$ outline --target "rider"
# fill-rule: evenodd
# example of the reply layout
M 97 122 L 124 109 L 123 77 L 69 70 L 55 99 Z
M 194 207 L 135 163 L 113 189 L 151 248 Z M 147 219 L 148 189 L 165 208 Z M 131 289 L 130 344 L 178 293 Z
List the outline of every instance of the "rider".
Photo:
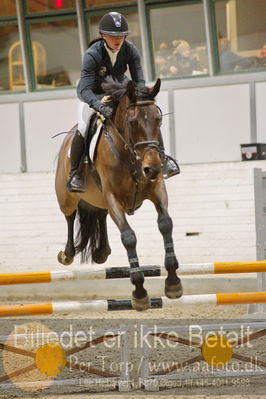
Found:
M 71 167 L 70 178 L 68 184 L 68 190 L 71 192 L 85 192 L 84 179 L 82 175 L 80 165 L 84 149 L 84 140 L 86 128 L 89 119 L 94 111 L 98 112 L 108 119 L 112 117 L 114 110 L 110 104 L 102 102 L 104 95 L 101 85 L 105 78 L 110 75 L 121 83 L 125 78 L 125 73 L 128 65 L 132 81 L 139 86 L 145 86 L 145 82 L 141 65 L 140 56 L 137 48 L 125 38 L 129 33 L 128 24 L 124 16 L 117 12 L 109 12 L 102 17 L 99 26 L 100 38 L 93 41 L 85 53 L 82 67 L 80 80 L 77 89 L 78 96 L 80 100 L 79 109 L 79 116 L 78 127 L 73 138 L 70 155 L 71 163 Z M 179 173 L 179 167 L 173 160 L 164 154 L 164 149 L 162 137 L 160 137 L 160 146 L 163 153 L 164 174 L 169 177 Z

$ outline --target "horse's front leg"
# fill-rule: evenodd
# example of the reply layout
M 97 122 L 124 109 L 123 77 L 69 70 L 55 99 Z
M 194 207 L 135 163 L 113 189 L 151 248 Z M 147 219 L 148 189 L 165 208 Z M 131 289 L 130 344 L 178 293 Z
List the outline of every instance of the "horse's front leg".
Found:
M 174 250 L 174 245 L 172 236 L 173 226 L 172 220 L 168 213 L 168 201 L 167 194 L 164 183 L 160 184 L 160 189 L 155 190 L 156 196 L 151 200 L 154 202 L 158 215 L 157 221 L 159 230 L 163 236 L 165 252 L 165 260 L 164 264 L 166 269 L 168 273 L 165 282 L 165 294 L 169 299 L 178 298 L 182 296 L 183 292 L 181 281 L 177 275 L 176 271 L 179 265 Z
M 174 249 L 174 245 L 172 237 L 172 233 L 173 227 L 172 220 L 166 210 L 162 208 L 158 212 L 158 226 L 161 233 L 163 235 L 165 252 L 165 267 L 168 273 L 167 277 L 165 281 L 165 295 L 169 298 L 177 298 L 181 296 L 183 292 L 181 282 L 176 272 L 178 268 L 178 261 L 175 254 Z
M 131 270 L 130 271 L 130 279 L 132 284 L 135 285 L 135 289 L 132 293 L 132 305 L 133 309 L 140 311 L 148 309 L 150 306 L 150 300 L 148 296 L 147 292 L 144 287 L 144 276 L 142 271 L 140 271 L 138 259 L 136 249 L 136 245 L 137 241 L 136 236 L 134 232 L 129 225 L 126 219 L 124 210 L 119 202 L 115 198 L 113 195 L 108 195 L 109 214 L 112 218 L 118 227 L 120 231 L 121 235 L 121 240 L 123 244 L 126 249 Z

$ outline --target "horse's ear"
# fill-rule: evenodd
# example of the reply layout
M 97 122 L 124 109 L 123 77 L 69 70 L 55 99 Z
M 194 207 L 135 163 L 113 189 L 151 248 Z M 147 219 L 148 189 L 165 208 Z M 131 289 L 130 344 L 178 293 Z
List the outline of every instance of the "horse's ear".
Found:
M 127 85 L 127 90 L 126 88 L 127 95 L 130 100 L 131 103 L 135 103 L 136 101 L 136 97 L 135 88 L 134 84 L 132 80 L 130 80 Z
M 160 90 L 161 84 L 161 80 L 158 78 L 153 88 L 150 89 L 150 93 L 153 99 L 154 98 L 156 97 Z

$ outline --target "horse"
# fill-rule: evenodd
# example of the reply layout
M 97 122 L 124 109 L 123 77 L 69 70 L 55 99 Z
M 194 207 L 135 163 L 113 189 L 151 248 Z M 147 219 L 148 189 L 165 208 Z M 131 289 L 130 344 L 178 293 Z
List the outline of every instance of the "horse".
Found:
M 160 89 L 161 82 L 159 78 L 152 88 L 147 87 L 139 88 L 130 80 L 125 83 L 118 83 L 111 79 L 102 84 L 106 94 L 111 96 L 117 105 L 116 110 L 111 119 L 103 122 L 101 134 L 98 141 L 94 158 L 94 165 L 100 178 L 101 186 L 96 182 L 90 168 L 85 163 L 84 168 L 86 189 L 85 193 L 70 193 L 67 189 L 67 182 L 69 178 L 70 168 L 69 152 L 73 136 L 73 129 L 68 133 L 63 142 L 59 152 L 55 183 L 57 199 L 61 210 L 65 216 L 68 229 L 67 242 L 64 251 L 60 251 L 58 255 L 58 261 L 65 265 L 71 264 L 75 255 L 81 253 L 81 263 L 90 260 L 100 264 L 106 261 L 111 252 L 108 240 L 106 218 L 108 213 L 117 226 L 121 235 L 121 240 L 127 252 L 130 269 L 130 280 L 135 287 L 131 300 L 133 309 L 141 311 L 150 308 L 150 300 L 144 285 L 144 275 L 140 268 L 136 248 L 136 236 L 126 218 L 126 214 L 131 214 L 140 207 L 143 201 L 147 199 L 153 202 L 158 215 L 157 221 L 159 230 L 163 237 L 165 252 L 165 259 L 164 264 L 167 271 L 167 276 L 165 282 L 165 295 L 169 298 L 179 298 L 182 294 L 182 283 L 177 275 L 178 263 L 174 250 L 174 245 L 172 236 L 173 224 L 168 212 L 168 197 L 162 173 L 162 156 L 159 144 L 160 126 L 162 122 L 162 112 L 155 102 L 155 98 Z M 74 241 L 73 228 L 75 219 L 77 219 L 78 230 Z

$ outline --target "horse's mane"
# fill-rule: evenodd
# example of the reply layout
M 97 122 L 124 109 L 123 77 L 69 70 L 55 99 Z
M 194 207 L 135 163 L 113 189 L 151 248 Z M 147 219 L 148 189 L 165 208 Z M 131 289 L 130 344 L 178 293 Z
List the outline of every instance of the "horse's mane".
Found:
M 123 98 L 126 93 L 127 86 L 128 82 L 127 78 L 121 83 L 117 81 L 110 77 L 107 77 L 102 84 L 102 88 L 107 95 L 111 95 L 113 100 L 118 102 Z
M 117 81 L 110 77 L 107 77 L 101 85 L 106 95 L 111 95 L 113 100 L 117 102 L 121 102 L 120 101 L 126 94 L 127 90 L 127 86 L 129 82 L 129 79 L 123 79 L 125 80 L 121 83 Z M 136 99 L 139 100 L 154 100 L 150 94 L 150 93 L 147 87 L 140 87 L 135 84 L 135 91 Z

